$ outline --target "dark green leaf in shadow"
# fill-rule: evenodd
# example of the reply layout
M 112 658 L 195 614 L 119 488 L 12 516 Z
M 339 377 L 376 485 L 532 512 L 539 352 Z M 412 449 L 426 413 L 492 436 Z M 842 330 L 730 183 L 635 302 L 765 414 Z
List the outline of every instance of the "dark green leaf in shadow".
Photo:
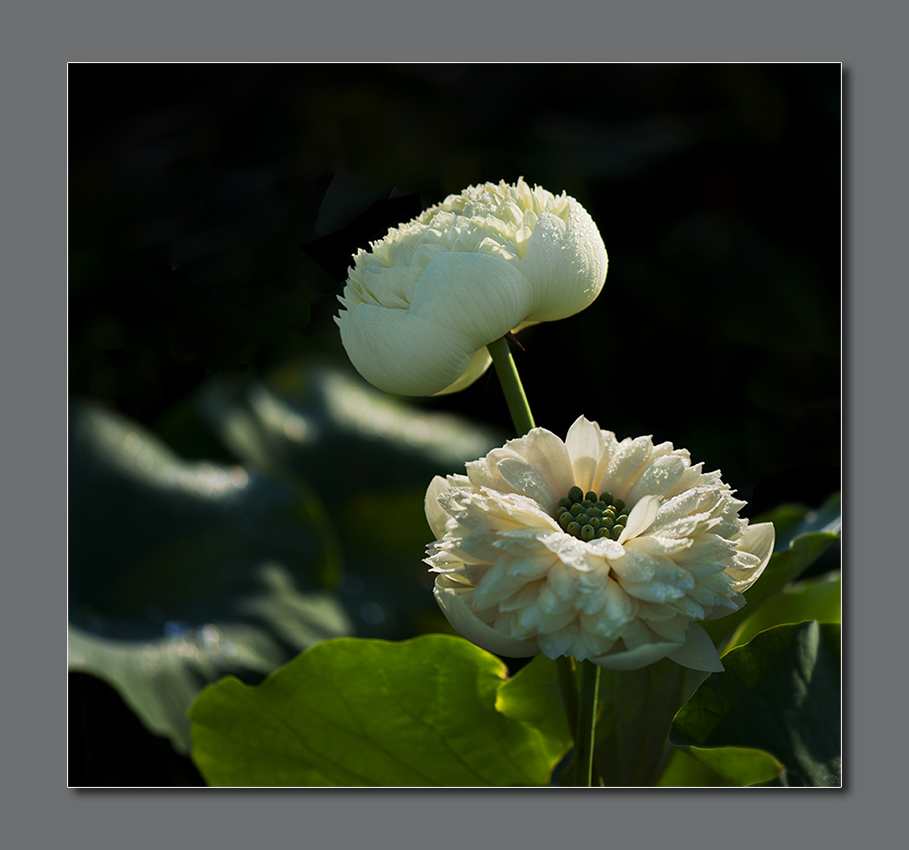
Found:
M 551 714 L 551 699 L 542 708 L 529 705 L 538 686 L 554 681 L 554 666 L 529 665 L 508 682 L 506 666 L 496 657 L 460 638 L 431 634 L 399 643 L 374 640 L 343 639 L 317 644 L 252 688 L 230 677 L 204 690 L 192 705 L 193 758 L 209 785 L 227 786 L 545 786 L 553 767 L 570 743 L 567 726 Z M 533 681 L 522 684 L 522 674 Z
M 834 573 L 819 578 L 793 582 L 770 599 L 750 617 L 746 619 L 733 638 L 730 648 L 747 644 L 760 632 L 778 625 L 798 623 L 811 620 L 839 623 L 841 619 L 842 600 L 841 595 L 841 577 L 839 573 Z
M 783 505 L 757 518 L 753 522 L 773 522 L 776 531 L 775 552 L 787 549 L 795 538 L 803 534 L 815 532 L 841 534 L 842 528 L 842 501 L 840 493 L 834 493 L 817 509 L 809 509 L 802 505 Z
M 97 674 L 111 683 L 152 732 L 170 737 L 177 749 L 188 747 L 189 724 L 184 713 L 203 685 L 229 673 L 254 682 L 317 641 L 351 633 L 351 625 L 337 599 L 320 585 L 337 554 L 319 502 L 306 491 L 238 466 L 183 462 L 136 424 L 94 406 L 75 406 L 71 411 L 69 546 L 70 668 Z
M 731 778 L 744 785 L 767 773 L 769 755 L 786 769 L 774 784 L 809 786 L 839 786 L 841 782 L 840 669 L 840 625 L 811 622 L 776 627 L 758 634 L 749 644 L 730 651 L 724 658 L 725 672 L 711 674 L 676 715 L 669 741 L 695 758 L 704 758 L 715 769 L 738 774 Z M 768 754 L 719 752 L 731 748 Z
M 830 546 L 840 540 L 841 517 L 839 512 L 840 498 L 838 494 L 831 497 L 819 511 L 802 510 L 801 518 L 796 518 L 792 506 L 779 509 L 779 515 L 775 517 L 775 512 L 766 517 L 760 517 L 761 521 L 780 521 L 784 530 L 776 539 L 776 549 L 763 573 L 755 584 L 745 593 L 746 605 L 736 613 L 702 624 L 722 655 L 735 633 L 769 599 L 807 570 Z

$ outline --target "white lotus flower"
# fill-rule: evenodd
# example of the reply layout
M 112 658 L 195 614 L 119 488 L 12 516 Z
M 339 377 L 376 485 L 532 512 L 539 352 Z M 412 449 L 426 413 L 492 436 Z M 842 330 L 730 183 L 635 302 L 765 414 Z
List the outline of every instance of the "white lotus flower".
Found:
M 340 301 L 344 307 L 336 318 L 344 347 L 357 370 L 367 381 L 387 392 L 405 395 L 429 395 L 460 390 L 476 380 L 489 366 L 490 358 L 485 346 L 512 331 L 533 323 L 563 319 L 587 307 L 601 291 L 607 271 L 607 254 L 596 225 L 581 205 L 564 193 L 558 197 L 539 187 L 531 188 L 521 178 L 515 186 L 503 183 L 473 186 L 435 206 L 371 244 L 371 251 L 359 250 Z
M 564 442 L 548 430 L 537 428 L 465 467 L 468 474 L 434 478 L 427 491 L 425 505 L 427 520 L 437 540 L 429 546 L 427 562 L 436 574 L 434 595 L 453 628 L 472 642 L 499 655 L 522 658 L 541 652 L 551 659 L 569 655 L 615 670 L 636 669 L 666 657 L 686 667 L 708 671 L 723 670 L 716 648 L 697 621 L 722 617 L 744 606 L 743 592 L 758 579 L 773 551 L 774 529 L 771 523 L 751 525 L 738 514 L 743 505 L 716 472 L 702 473 L 703 464 L 691 465 L 689 453 L 666 442 L 655 445 L 649 436 L 619 440 L 582 416 L 572 425 Z

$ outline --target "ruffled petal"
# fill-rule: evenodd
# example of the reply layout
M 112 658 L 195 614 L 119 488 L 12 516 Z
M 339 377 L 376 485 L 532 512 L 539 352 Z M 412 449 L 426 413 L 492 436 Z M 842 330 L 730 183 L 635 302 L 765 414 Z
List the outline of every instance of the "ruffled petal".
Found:
M 427 521 L 436 539 L 440 539 L 444 533 L 449 516 L 439 503 L 439 496 L 449 491 L 450 487 L 448 481 L 440 476 L 435 476 L 430 483 L 424 499 L 424 508 Z
M 646 496 L 654 496 L 663 497 L 675 484 L 682 476 L 687 466 L 685 459 L 675 454 L 657 458 L 649 465 L 637 483 L 631 490 L 628 497 L 629 503 L 634 503 Z
M 490 652 L 507 657 L 519 658 L 533 656 L 539 654 L 539 649 L 535 639 L 523 640 L 508 636 L 484 623 L 475 615 L 466 601 L 473 592 L 473 588 L 451 580 L 449 576 L 439 576 L 436 580 L 433 594 L 447 620 L 458 633 L 473 643 Z

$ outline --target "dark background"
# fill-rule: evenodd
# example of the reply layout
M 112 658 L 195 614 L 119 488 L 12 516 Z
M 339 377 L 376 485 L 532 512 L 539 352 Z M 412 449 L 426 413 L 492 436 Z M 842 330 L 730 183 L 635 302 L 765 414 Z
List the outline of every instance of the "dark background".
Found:
M 648 433 L 686 447 L 763 510 L 788 499 L 815 503 L 838 486 L 840 445 L 840 68 L 838 64 L 535 65 L 71 65 L 69 69 L 70 387 L 72 394 L 93 396 L 150 426 L 212 374 L 235 371 L 261 374 L 291 357 L 324 352 L 344 358 L 333 318 L 352 254 L 393 226 L 470 184 L 519 178 L 577 197 L 598 223 L 611 261 L 604 291 L 592 307 L 572 319 L 524 331 L 517 360 L 537 422 L 561 434 L 581 412 L 622 437 Z M 511 426 L 491 371 L 465 393 L 420 402 Z
M 687 448 L 748 500 L 750 517 L 788 501 L 815 506 L 840 487 L 841 417 L 841 70 L 839 64 L 531 65 L 161 65 L 76 64 L 69 67 L 69 387 L 72 398 L 97 400 L 159 432 L 184 457 L 205 456 L 195 441 L 162 424 L 213 375 L 262 375 L 294 358 L 345 358 L 333 319 L 353 253 L 389 229 L 472 183 L 525 180 L 578 198 L 599 226 L 610 260 L 606 286 L 596 303 L 574 318 L 525 330 L 514 352 L 537 422 L 561 435 L 580 413 L 624 437 L 648 433 Z M 455 412 L 511 430 L 507 409 L 491 370 L 464 393 L 413 403 Z M 103 684 L 80 676 L 71 694 L 102 693 Z

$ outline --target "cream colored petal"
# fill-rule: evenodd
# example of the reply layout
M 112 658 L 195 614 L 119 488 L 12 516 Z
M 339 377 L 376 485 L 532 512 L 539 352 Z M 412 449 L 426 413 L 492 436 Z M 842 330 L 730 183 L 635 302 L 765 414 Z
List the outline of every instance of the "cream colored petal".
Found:
M 527 584 L 528 579 L 522 575 L 517 575 L 500 566 L 493 566 L 476 584 L 472 604 L 473 611 L 483 611 L 497 605 L 512 596 Z
M 424 508 L 427 521 L 436 539 L 440 539 L 445 534 L 445 528 L 449 515 L 444 511 L 439 503 L 439 496 L 446 492 L 450 489 L 448 481 L 440 476 L 435 476 L 427 489 L 424 501 Z
M 570 456 L 564 442 L 552 432 L 542 428 L 534 428 L 520 442 L 520 451 L 548 487 L 554 498 L 552 505 L 540 503 L 544 510 L 553 511 L 559 498 L 566 495 L 575 482 Z
M 680 648 L 678 643 L 666 642 L 652 642 L 633 649 L 619 652 L 609 653 L 605 655 L 591 658 L 592 662 L 601 668 L 617 670 L 634 670 L 647 666 L 668 656 Z
M 590 215 L 576 201 L 571 201 L 567 222 L 548 212 L 541 213 L 528 242 L 523 271 L 533 286 L 534 303 L 530 319 L 537 321 L 553 321 L 573 315 L 590 305 L 602 289 L 607 274 L 608 258 L 602 238 Z
M 474 351 L 502 337 L 525 318 L 531 306 L 531 295 L 528 281 L 513 265 L 498 257 L 488 254 L 460 253 L 439 253 L 429 264 L 418 281 L 410 307 L 410 313 L 440 326 L 454 329 L 473 342 L 472 356 Z
M 676 611 L 670 611 L 670 616 L 662 617 L 667 606 L 660 606 L 660 617 L 652 618 L 642 615 L 648 626 L 661 640 L 684 644 L 690 624 L 690 619 Z
M 497 464 L 497 470 L 505 482 L 514 490 L 534 500 L 545 509 L 553 509 L 561 495 L 554 492 L 551 484 L 543 479 L 533 467 L 524 458 L 505 458 Z
M 672 538 L 650 533 L 646 533 L 628 541 L 626 547 L 626 551 L 632 549 L 652 555 L 677 558 L 693 546 L 694 542 L 691 538 Z
M 474 487 L 479 488 L 485 487 L 496 490 L 509 491 L 508 485 L 503 480 L 496 466 L 502 459 L 509 457 L 523 460 L 522 455 L 510 448 L 507 443 L 503 448 L 493 449 L 486 456 L 475 461 L 468 462 L 465 466 L 468 479 Z
M 702 620 L 707 618 L 707 612 L 703 607 L 693 600 L 686 596 L 671 603 L 672 607 L 690 619 L 697 620 Z
M 638 603 L 629 597 L 615 580 L 607 577 L 604 584 L 601 605 L 595 607 L 590 600 L 583 612 L 582 621 L 589 630 L 609 638 L 617 635 L 633 616 Z
M 711 639 L 699 624 L 692 622 L 689 627 L 687 639 L 683 646 L 667 656 L 679 665 L 692 669 L 707 672 L 723 672 L 724 668 L 719 655 Z
M 626 556 L 626 548 L 617 542 L 608 538 L 595 538 L 587 543 L 587 547 L 590 552 L 595 555 L 603 558 L 611 564 Z
M 660 603 L 668 603 L 685 596 L 685 590 L 680 588 L 675 584 L 662 582 L 654 580 L 643 582 L 632 581 L 622 579 L 621 584 L 622 588 L 631 596 L 642 601 Z
M 575 655 L 578 635 L 566 630 L 561 632 L 542 634 L 537 638 L 541 651 L 546 657 L 552 660 L 571 655 Z
M 667 455 L 656 459 L 649 465 L 637 483 L 631 490 L 627 499 L 629 503 L 634 503 L 646 496 L 665 496 L 683 475 L 687 465 L 686 461 L 678 455 Z
M 337 318 L 343 344 L 353 365 L 366 380 L 383 391 L 403 395 L 431 395 L 454 383 L 465 371 L 473 358 L 477 348 L 467 337 L 445 326 L 440 326 L 400 310 L 392 310 L 361 303 Z
M 617 447 L 614 455 L 608 467 L 604 481 L 604 488 L 610 491 L 614 495 L 627 500 L 628 495 L 644 470 L 644 464 L 649 460 L 652 448 L 652 439 L 648 436 L 641 436 L 633 440 L 623 441 Z
M 626 557 L 617 561 L 613 565 L 614 572 L 625 582 L 645 583 L 654 581 L 670 583 L 683 589 L 694 588 L 695 581 L 689 572 L 675 563 L 671 558 L 648 553 L 629 545 L 626 549 Z
M 598 426 L 581 416 L 569 428 L 565 443 L 568 452 L 571 458 L 575 484 L 586 492 L 594 485 L 594 475 L 599 461 L 603 453 L 603 434 Z
M 453 383 L 444 389 L 433 395 L 445 395 L 460 391 L 471 385 L 475 381 L 487 370 L 491 363 L 491 357 L 488 350 L 485 347 L 478 350 L 470 362 L 464 373 Z
M 600 556 L 586 543 L 572 536 L 562 532 L 556 532 L 539 537 L 539 541 L 558 557 L 563 563 L 583 572 L 594 570 L 602 567 L 603 562 Z
M 521 658 L 539 654 L 539 649 L 535 640 L 519 640 L 499 632 L 481 621 L 472 611 L 467 601 L 474 590 L 450 580 L 447 576 L 439 576 L 435 581 L 434 595 L 444 615 L 455 630 L 469 641 L 490 652 L 507 657 Z
M 634 506 L 628 516 L 628 521 L 618 540 L 620 544 L 635 538 L 651 527 L 659 512 L 660 502 L 657 496 L 645 496 Z
M 768 522 L 748 526 L 737 543 L 736 548 L 740 551 L 748 552 L 756 556 L 760 562 L 760 566 L 753 574 L 752 582 L 757 579 L 767 564 L 773 552 L 775 541 L 775 530 L 772 523 Z

